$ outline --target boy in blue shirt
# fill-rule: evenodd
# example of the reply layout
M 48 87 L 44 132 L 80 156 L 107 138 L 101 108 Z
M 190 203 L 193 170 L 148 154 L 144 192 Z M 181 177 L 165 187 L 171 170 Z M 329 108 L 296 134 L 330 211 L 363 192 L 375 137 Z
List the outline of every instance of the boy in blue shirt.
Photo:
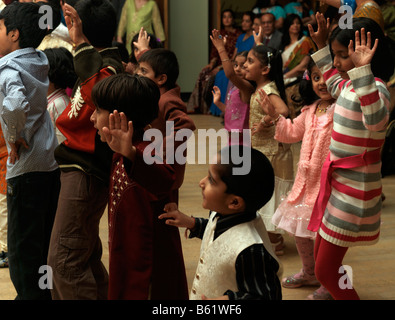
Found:
M 4 8 L 0 14 L 0 120 L 7 146 L 9 157 L 7 164 L 8 248 L 10 276 L 17 293 L 17 299 L 50 299 L 50 291 L 45 287 L 39 288 L 39 282 L 43 270 L 41 266 L 46 265 L 49 241 L 56 209 L 60 185 L 59 170 L 53 154 L 57 144 L 50 117 L 47 111 L 48 71 L 48 60 L 43 52 L 35 50 L 47 33 L 47 29 L 40 29 L 42 15 L 39 11 L 40 5 L 36 3 L 25 3 L 13 2 Z

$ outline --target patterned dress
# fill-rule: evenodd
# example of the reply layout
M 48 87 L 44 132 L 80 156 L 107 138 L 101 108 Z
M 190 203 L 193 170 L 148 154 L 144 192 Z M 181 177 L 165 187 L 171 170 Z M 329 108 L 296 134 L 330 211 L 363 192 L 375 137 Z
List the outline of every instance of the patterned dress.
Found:
M 272 217 L 274 213 L 281 201 L 292 188 L 294 175 L 293 172 L 293 160 L 290 145 L 280 143 L 274 139 L 275 133 L 275 126 L 265 127 L 264 132 L 259 132 L 251 136 L 251 144 L 253 148 L 258 150 L 264 154 L 271 162 L 275 173 L 275 188 L 274 193 L 271 199 L 259 212 L 265 224 L 267 231 L 282 233 L 283 231 L 277 228 L 272 222 Z M 280 95 L 275 83 L 273 81 L 257 89 L 255 93 L 251 95 L 250 104 L 250 112 L 249 125 L 252 129 L 253 124 L 261 121 L 266 114 L 264 112 L 259 101 L 260 99 L 259 91 L 263 89 L 268 96 L 272 94 Z
M 384 83 L 380 79 L 374 78 L 369 64 L 364 66 L 347 71 L 351 80 L 342 80 L 336 69 L 332 69 L 332 60 L 329 46 L 314 53 L 312 57 L 326 79 L 328 90 L 337 100 L 334 115 L 334 125 L 331 140 L 329 157 L 324 165 L 320 193 L 316 206 L 319 210 L 314 210 L 309 229 L 313 231 L 317 230 L 322 238 L 338 246 L 347 247 L 359 245 L 370 245 L 376 243 L 379 238 L 381 209 L 382 205 L 381 198 L 382 187 L 380 170 L 381 166 L 380 150 L 384 142 L 387 124 L 389 117 L 389 93 Z M 324 190 L 328 190 L 329 198 L 327 202 L 319 203 Z

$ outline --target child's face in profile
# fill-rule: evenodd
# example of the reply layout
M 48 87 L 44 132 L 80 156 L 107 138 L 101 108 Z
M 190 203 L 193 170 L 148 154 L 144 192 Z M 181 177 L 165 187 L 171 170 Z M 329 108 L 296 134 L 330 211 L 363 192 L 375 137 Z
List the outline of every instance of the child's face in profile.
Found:
M 317 95 L 319 97 L 323 100 L 330 100 L 333 98 L 332 97 L 328 91 L 327 88 L 325 81 L 318 67 L 317 66 L 313 66 L 311 70 L 310 78 L 311 78 L 313 90 Z
M 138 75 L 146 77 L 152 80 L 159 86 L 158 79 L 159 81 L 159 77 L 156 77 L 155 73 L 151 66 L 146 62 L 140 62 L 138 67 L 137 72 Z
M 104 137 L 103 131 L 103 127 L 108 127 L 109 125 L 109 116 L 110 112 L 104 109 L 103 109 L 96 107 L 95 111 L 93 113 L 89 119 L 93 122 L 94 126 L 98 131 L 98 133 L 102 142 L 106 142 L 105 135 Z
M 334 59 L 333 64 L 338 71 L 341 77 L 346 80 L 350 80 L 347 72 L 348 71 L 354 68 L 354 64 L 352 60 L 348 54 L 348 48 L 344 46 L 335 39 L 335 40 L 332 41 L 331 46 L 334 57 Z
M 231 194 L 226 193 L 227 185 L 222 181 L 218 172 L 218 164 L 210 164 L 209 166 L 208 175 L 199 182 L 199 186 L 201 187 L 203 200 L 202 205 L 203 208 L 225 214 L 229 212 L 228 205 Z M 220 158 L 218 155 L 217 157 L 218 161 Z
M 12 39 L 13 32 L 9 32 L 7 35 L 7 29 L 5 25 L 4 24 L 4 19 L 1 19 L 0 22 L 0 58 L 8 54 L 13 51 L 12 50 L 11 48 L 14 42 Z
M 250 50 L 248 54 L 247 59 L 244 65 L 245 71 L 246 72 L 245 77 L 248 80 L 254 81 L 258 81 L 262 76 L 262 72 L 263 72 L 266 66 L 263 66 L 259 59 L 254 54 L 253 50 Z

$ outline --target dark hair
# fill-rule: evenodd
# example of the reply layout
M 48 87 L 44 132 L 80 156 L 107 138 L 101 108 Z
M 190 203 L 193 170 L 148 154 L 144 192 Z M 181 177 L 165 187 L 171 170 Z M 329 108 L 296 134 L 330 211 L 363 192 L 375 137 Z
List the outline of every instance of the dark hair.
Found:
M 222 181 L 226 184 L 227 188 L 226 193 L 236 195 L 242 197 L 246 205 L 246 211 L 251 211 L 255 212 L 265 205 L 272 197 L 274 189 L 274 173 L 272 165 L 265 155 L 259 151 L 250 147 L 241 145 L 231 145 L 222 149 L 219 153 L 221 160 L 217 165 L 219 175 Z M 234 168 L 241 168 L 245 165 L 244 161 L 250 161 L 250 171 L 246 174 L 234 174 Z M 234 161 L 235 156 L 244 160 L 239 164 Z
M 163 48 L 162 42 L 159 40 L 157 38 L 154 34 L 148 33 L 147 32 L 147 36 L 150 37 L 149 44 L 148 44 L 150 49 Z M 135 57 L 134 52 L 135 47 L 134 42 L 136 42 L 138 41 L 139 33 L 138 33 L 132 38 L 131 43 L 131 53 L 129 57 L 129 62 L 133 63 L 134 64 L 138 64 L 138 62 Z
M 242 16 L 246 16 L 245 15 L 249 16 L 251 20 L 251 24 L 253 23 L 255 16 L 255 14 L 251 11 L 245 11 L 247 12 L 243 12 Z
M 4 20 L 4 24 L 7 31 L 7 35 L 10 31 L 19 30 L 19 48 L 26 48 L 31 47 L 35 48 L 38 47 L 48 32 L 47 28 L 40 28 L 40 19 L 43 17 L 44 13 L 39 13 L 40 4 L 31 2 L 27 3 L 13 2 L 3 9 L 0 14 L 0 20 Z
M 285 90 L 283 75 L 283 63 L 281 53 L 280 51 L 265 45 L 259 45 L 252 48 L 251 50 L 256 58 L 260 61 L 263 66 L 270 65 L 270 71 L 268 75 L 270 80 L 275 81 L 276 85 L 281 97 L 285 101 L 287 101 L 286 97 Z
M 117 27 L 116 18 L 116 13 L 114 7 L 110 1 L 106 0 L 80 0 L 75 3 L 75 8 L 82 22 L 82 26 L 83 32 L 91 44 L 93 46 L 97 48 L 104 48 L 111 47 L 113 38 Z
M 128 63 L 129 61 L 129 54 L 124 43 L 119 42 L 115 41 L 113 41 L 112 44 L 112 46 L 118 48 L 118 52 L 119 52 L 121 59 L 124 63 Z
M 58 48 L 50 48 L 43 51 L 48 59 L 50 68 L 48 73 L 49 81 L 55 85 L 55 88 L 60 88 L 64 89 L 69 88 L 73 88 L 75 83 L 77 80 L 77 76 L 74 70 L 73 57 L 71 53 L 64 47 Z
M 37 2 L 41 5 L 49 5 L 52 9 L 52 15 L 53 23 L 52 28 L 48 30 L 48 33 L 50 33 L 55 29 L 58 27 L 61 22 L 62 17 L 61 12 L 62 8 L 61 10 L 60 0 L 46 0 L 46 2 L 43 1 Z
M 240 51 L 242 52 L 237 52 L 235 56 L 235 58 L 239 56 L 241 56 L 247 58 L 248 54 L 248 51 Z
M 92 99 L 96 107 L 111 112 L 115 110 L 125 113 L 128 120 L 133 121 L 134 132 L 138 135 L 142 135 L 145 126 L 158 117 L 158 105 L 160 97 L 159 89 L 155 82 L 148 78 L 140 76 L 136 74 L 120 73 L 106 78 L 98 82 L 92 89 Z
M 304 104 L 305 105 L 309 105 L 313 103 L 315 101 L 319 99 L 319 98 L 313 89 L 312 82 L 311 74 L 312 68 L 316 65 L 313 59 L 310 59 L 306 69 L 307 74 L 308 72 L 309 80 L 305 79 L 304 78 L 300 80 L 299 85 L 299 92 L 301 99 L 299 100 L 294 98 L 296 97 L 293 96 L 291 97 L 295 102 Z
M 350 40 L 353 40 L 355 49 L 355 32 L 361 30 L 361 28 L 365 28 L 365 33 L 371 32 L 372 46 L 374 45 L 375 39 L 379 39 L 378 47 L 371 62 L 371 68 L 374 75 L 375 76 L 387 82 L 393 74 L 395 65 L 394 61 L 394 57 L 392 57 L 388 41 L 379 25 L 373 20 L 369 18 L 361 17 L 353 19 L 352 29 L 343 29 L 338 26 L 333 31 L 329 40 L 330 45 L 335 39 L 343 46 L 348 47 Z
M 291 39 L 290 41 L 289 29 L 290 27 L 293 23 L 296 18 L 299 22 L 301 27 L 300 26 L 300 31 L 297 39 L 301 39 L 303 35 L 303 24 L 301 19 L 299 15 L 295 14 L 288 14 L 284 20 L 283 29 L 283 33 L 281 45 L 281 50 L 284 50 L 285 47 L 290 44 Z
M 167 76 L 167 80 L 164 85 L 167 89 L 171 89 L 175 87 L 179 74 L 179 66 L 177 58 L 174 52 L 166 49 L 160 48 L 156 48 L 158 49 L 153 49 L 146 52 L 140 57 L 139 62 L 145 62 L 149 64 L 155 73 L 155 77 L 164 74 Z

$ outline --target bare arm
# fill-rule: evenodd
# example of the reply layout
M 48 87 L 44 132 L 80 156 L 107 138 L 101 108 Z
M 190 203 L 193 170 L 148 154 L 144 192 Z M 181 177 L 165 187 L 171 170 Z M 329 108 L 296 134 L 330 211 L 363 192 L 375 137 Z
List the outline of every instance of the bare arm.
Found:
M 254 91 L 254 88 L 252 84 L 246 80 L 241 78 L 237 76 L 233 68 L 233 59 L 230 59 L 225 49 L 224 41 L 218 30 L 214 29 L 210 38 L 213 44 L 218 51 L 226 77 L 239 89 L 242 96 L 244 102 L 248 102 L 251 95 Z

